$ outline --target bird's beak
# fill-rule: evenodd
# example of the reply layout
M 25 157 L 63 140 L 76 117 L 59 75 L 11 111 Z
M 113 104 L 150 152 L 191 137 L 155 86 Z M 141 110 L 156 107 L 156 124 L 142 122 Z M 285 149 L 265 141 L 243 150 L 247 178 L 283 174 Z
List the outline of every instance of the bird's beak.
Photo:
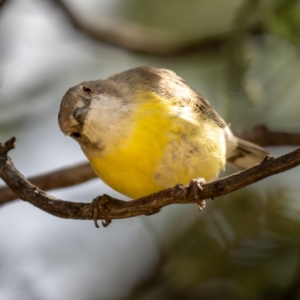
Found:
M 82 107 L 78 108 L 73 112 L 73 116 L 80 125 L 83 126 L 85 120 L 89 109 L 89 105 L 89 104 Z

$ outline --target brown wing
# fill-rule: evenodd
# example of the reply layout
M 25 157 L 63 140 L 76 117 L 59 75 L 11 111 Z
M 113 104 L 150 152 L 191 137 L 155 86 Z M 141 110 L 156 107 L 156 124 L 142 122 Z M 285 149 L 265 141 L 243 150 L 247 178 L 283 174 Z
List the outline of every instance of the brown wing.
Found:
M 205 98 L 201 95 L 197 93 L 197 102 L 195 103 L 196 109 L 202 113 L 203 115 L 209 119 L 213 120 L 219 127 L 224 128 L 227 126 L 226 122 L 221 118 L 215 110 Z
M 127 90 L 130 96 L 134 90 L 146 90 L 158 93 L 165 97 L 178 99 L 178 105 L 192 105 L 193 108 L 203 116 L 214 121 L 219 127 L 223 128 L 227 126 L 225 122 L 218 114 L 205 98 L 185 83 L 183 79 L 176 75 L 172 70 L 162 69 L 151 67 L 138 67 L 110 76 L 107 80 L 113 80 L 120 86 L 122 86 L 123 91 Z M 124 86 L 124 82 L 126 82 L 126 86 Z

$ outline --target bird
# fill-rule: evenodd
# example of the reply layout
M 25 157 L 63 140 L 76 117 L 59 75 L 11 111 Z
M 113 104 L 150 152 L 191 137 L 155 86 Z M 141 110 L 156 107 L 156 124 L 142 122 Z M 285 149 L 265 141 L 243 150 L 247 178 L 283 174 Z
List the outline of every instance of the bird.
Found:
M 206 181 L 211 181 L 217 178 L 228 162 L 239 170 L 248 168 L 262 161 L 270 153 L 256 145 L 236 137 L 229 127 L 212 106 L 202 95 L 185 83 L 183 79 L 170 70 L 145 66 L 131 69 L 112 75 L 104 79 L 83 82 L 69 89 L 62 98 L 58 118 L 60 128 L 63 133 L 77 141 L 97 176 L 110 187 L 133 200 L 179 184 L 187 184 L 196 178 L 202 178 Z

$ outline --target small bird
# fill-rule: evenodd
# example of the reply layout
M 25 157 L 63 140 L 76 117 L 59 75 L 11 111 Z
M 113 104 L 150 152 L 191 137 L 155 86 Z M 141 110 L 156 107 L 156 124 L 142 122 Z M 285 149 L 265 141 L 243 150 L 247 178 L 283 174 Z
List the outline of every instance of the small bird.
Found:
M 122 194 L 134 199 L 171 187 L 179 183 L 187 184 L 193 179 L 201 177 L 208 181 L 215 180 L 228 161 L 239 169 L 245 169 L 263 160 L 268 153 L 258 146 L 235 137 L 228 126 L 204 97 L 190 87 L 178 76 L 173 72 L 169 70 L 150 67 L 138 67 L 111 76 L 103 80 L 89 81 L 83 82 L 69 89 L 62 99 L 58 118 L 61 131 L 76 140 L 89 161 L 96 174 L 108 185 Z

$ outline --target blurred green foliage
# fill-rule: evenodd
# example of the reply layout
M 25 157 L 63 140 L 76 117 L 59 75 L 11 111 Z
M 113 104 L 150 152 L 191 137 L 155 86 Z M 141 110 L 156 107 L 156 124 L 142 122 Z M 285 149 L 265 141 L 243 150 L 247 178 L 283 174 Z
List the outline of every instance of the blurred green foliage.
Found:
M 268 21 L 269 27 L 270 32 L 288 40 L 293 43 L 299 48 L 300 42 L 300 38 L 299 34 L 300 28 L 300 2 L 297 0 L 288 0 L 284 1 L 280 0 L 270 1 L 270 4 L 274 7 L 270 12 Z
M 175 36 L 182 41 L 193 39 L 210 39 L 221 36 L 230 31 L 231 23 L 236 11 L 246 0 L 229 0 L 225 1 L 221 0 L 188 0 L 184 1 L 178 0 L 167 0 L 163 1 L 157 0 L 142 0 L 144 1 L 129 0 L 120 2 L 118 9 L 121 17 L 144 26 L 158 29 L 169 32 L 169 34 Z
M 110 9 L 113 16 L 136 23 L 143 28 L 152 28 L 167 32 L 171 38 L 181 42 L 198 41 L 204 45 L 197 51 L 176 56 L 163 57 L 126 53 L 102 44 L 96 49 L 94 41 L 80 39 L 78 34 L 75 39 L 84 45 L 81 53 L 65 64 L 78 45 L 66 39 L 71 46 L 61 61 L 61 66 L 55 66 L 53 72 L 48 74 L 49 82 L 39 75 L 22 86 L 16 84 L 6 95 L 13 95 L 12 100 L 0 105 L 2 113 L 0 134 L 13 131 L 14 127 L 41 122 L 45 116 L 56 120 L 59 100 L 66 86 L 70 85 L 71 74 L 78 73 L 86 79 L 96 76 L 96 68 L 112 71 L 118 68 L 121 60 L 123 66 L 151 65 L 171 68 L 184 77 L 196 89 L 204 82 L 212 103 L 218 107 L 222 116 L 230 123 L 235 130 L 263 123 L 272 129 L 281 130 L 299 130 L 300 110 L 299 102 L 300 84 L 300 61 L 299 57 L 300 37 L 300 0 L 178 0 L 118 0 Z M 290 177 L 282 176 L 281 187 L 271 180 L 261 190 L 255 186 L 212 201 L 187 231 L 175 237 L 169 237 L 170 228 L 165 228 L 165 246 L 161 246 L 160 261 L 147 276 L 136 283 L 135 289 L 124 298 L 129 300 L 224 299 L 300 299 L 300 242 L 299 187 L 289 183 Z M 92 21 L 91 10 L 101 17 L 101 3 L 96 1 L 87 6 L 85 1 L 77 1 L 86 8 L 78 12 Z M 85 299 L 98 299 L 98 291 L 92 291 Z M 185 215 L 176 221 L 179 228 L 186 220 Z M 43 130 L 44 141 L 48 143 L 48 131 Z M 75 2 L 67 0 L 68 5 L 75 7 Z M 217 43 L 206 48 L 206 44 L 212 41 Z M 77 83 L 78 78 L 74 76 L 72 84 Z M 35 115 L 40 115 L 37 121 L 32 121 Z M 53 96 L 59 84 L 61 89 Z M 99 266 L 99 272 L 108 272 Z M 297 174 L 294 181 L 299 182 Z M 127 272 L 134 272 L 134 267 Z M 48 92 L 46 99 L 44 91 Z
M 264 195 L 259 194 L 247 189 L 213 201 L 206 210 L 201 219 L 194 224 L 189 230 L 177 238 L 163 251 L 160 262 L 153 274 L 146 281 L 142 282 L 127 299 L 228 299 L 283 299 L 287 289 L 293 287 L 294 279 L 299 277 L 300 245 L 300 221 L 297 217 L 299 210 L 293 216 L 289 212 L 294 209 L 294 201 L 284 189 L 277 188 L 269 191 Z M 184 219 L 178 221 L 178 227 Z

